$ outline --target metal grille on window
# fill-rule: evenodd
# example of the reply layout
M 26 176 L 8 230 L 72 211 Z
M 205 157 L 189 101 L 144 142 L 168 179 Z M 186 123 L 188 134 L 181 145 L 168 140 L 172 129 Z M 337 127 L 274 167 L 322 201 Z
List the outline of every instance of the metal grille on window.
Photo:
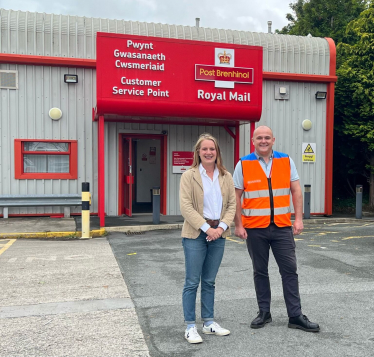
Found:
M 18 89 L 18 71 L 14 71 L 0 70 L 0 88 L 5 89 Z

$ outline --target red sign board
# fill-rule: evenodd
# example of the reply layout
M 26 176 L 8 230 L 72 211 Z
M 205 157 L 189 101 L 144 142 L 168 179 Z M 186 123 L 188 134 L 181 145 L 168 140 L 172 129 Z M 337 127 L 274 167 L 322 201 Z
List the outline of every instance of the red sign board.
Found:
M 104 33 L 97 33 L 97 115 L 114 114 L 126 116 L 209 118 L 242 121 L 260 120 L 262 106 L 262 47 L 219 43 Z
M 188 169 L 192 165 L 193 161 L 193 152 L 187 151 L 173 151 L 172 154 L 172 159 L 173 173 L 182 173 Z

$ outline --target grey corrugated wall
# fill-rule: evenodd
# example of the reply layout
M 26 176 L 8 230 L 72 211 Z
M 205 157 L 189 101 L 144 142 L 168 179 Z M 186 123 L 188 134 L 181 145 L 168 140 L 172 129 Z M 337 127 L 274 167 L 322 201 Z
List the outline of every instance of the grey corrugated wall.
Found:
M 0 70 L 19 70 L 19 90 L 1 89 L 0 112 L 0 192 L 4 194 L 11 193 L 80 193 L 80 182 L 91 181 L 91 190 L 94 194 L 92 210 L 97 212 L 97 124 L 92 122 L 92 109 L 95 105 L 96 89 L 96 70 L 8 64 L 0 64 Z M 262 46 L 264 50 L 263 71 L 275 72 L 329 75 L 329 47 L 325 39 L 204 28 L 81 17 L 17 11 L 0 9 L 0 53 L 95 59 L 96 31 L 109 32 Z M 278 101 L 274 99 L 274 85 L 282 82 L 263 81 L 263 113 L 259 123 L 269 125 L 274 129 L 277 150 L 285 151 L 293 157 L 299 170 L 302 184 L 307 183 L 312 184 L 312 212 L 324 212 L 324 160 L 326 101 L 315 101 L 314 96 L 315 90 L 326 90 L 326 84 L 290 83 L 290 101 Z M 168 175 L 167 214 L 179 214 L 178 195 L 179 175 L 171 174 L 170 154 L 174 150 L 190 150 L 199 132 L 211 132 L 219 138 L 224 154 L 225 162 L 229 170 L 233 171 L 233 141 L 223 128 L 199 126 L 178 126 L 142 124 L 106 123 L 106 212 L 111 215 L 117 214 L 117 146 L 118 133 L 122 130 L 130 130 L 160 133 L 161 128 L 168 131 Z M 78 180 L 14 180 L 14 140 L 16 139 L 63 139 L 78 140 Z M 306 141 L 317 143 L 317 164 L 301 164 L 301 144 Z M 242 125 L 241 130 L 241 155 L 248 153 L 250 140 L 249 125 Z M 60 107 L 64 117 L 56 123 L 49 119 L 48 112 L 51 107 Z M 9 213 L 60 212 L 59 208 L 40 208 L 35 211 L 30 209 L 14 209 Z M 63 82 L 63 73 L 79 74 L 78 85 L 68 85 Z M 305 132 L 300 128 L 303 119 L 312 119 L 313 128 L 310 132 Z

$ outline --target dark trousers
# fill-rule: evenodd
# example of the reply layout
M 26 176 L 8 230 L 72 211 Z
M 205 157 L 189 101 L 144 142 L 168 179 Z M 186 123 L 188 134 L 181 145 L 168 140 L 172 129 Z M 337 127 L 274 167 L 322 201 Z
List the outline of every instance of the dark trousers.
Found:
M 269 252 L 270 246 L 276 261 L 282 278 L 283 292 L 289 318 L 301 315 L 301 307 L 298 283 L 297 265 L 295 251 L 295 242 L 293 236 L 292 227 L 278 227 L 274 224 L 270 224 L 267 228 L 246 229 L 248 235 L 247 242 L 247 248 L 252 260 L 255 287 L 258 305 L 260 310 L 270 312 L 271 294 L 270 284 L 268 272 Z

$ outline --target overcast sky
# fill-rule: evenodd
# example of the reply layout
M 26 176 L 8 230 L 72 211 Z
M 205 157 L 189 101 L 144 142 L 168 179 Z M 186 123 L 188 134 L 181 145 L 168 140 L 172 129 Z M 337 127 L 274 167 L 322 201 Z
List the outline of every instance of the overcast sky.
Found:
M 288 23 L 285 16 L 290 11 L 289 4 L 297 0 L 100 0 L 0 0 L 0 7 L 7 9 L 58 14 L 64 14 L 91 17 L 118 19 L 194 26 L 196 17 L 201 17 L 200 26 L 205 27 L 252 31 L 253 32 L 267 32 L 267 21 L 272 20 L 272 30 L 280 29 Z

